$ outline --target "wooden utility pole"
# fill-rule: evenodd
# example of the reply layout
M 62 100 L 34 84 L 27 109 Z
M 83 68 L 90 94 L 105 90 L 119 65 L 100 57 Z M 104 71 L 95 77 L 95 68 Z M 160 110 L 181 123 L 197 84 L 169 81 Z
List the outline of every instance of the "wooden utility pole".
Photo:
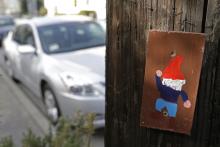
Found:
M 106 69 L 106 122 L 105 147 L 216 147 L 220 146 L 220 56 L 220 47 L 218 43 L 220 30 L 220 0 L 107 0 L 107 46 Z M 144 128 L 140 127 L 140 116 L 142 92 L 144 77 L 144 72 L 147 41 L 147 34 L 150 29 L 156 29 L 166 31 L 181 31 L 206 33 L 206 47 L 204 55 L 200 80 L 196 107 L 193 126 L 191 136 L 170 132 Z

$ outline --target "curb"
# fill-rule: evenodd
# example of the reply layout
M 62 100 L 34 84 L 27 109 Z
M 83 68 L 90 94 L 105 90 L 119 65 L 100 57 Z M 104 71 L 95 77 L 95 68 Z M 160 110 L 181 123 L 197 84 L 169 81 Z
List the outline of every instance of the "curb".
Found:
M 6 74 L 2 68 L 1 66 L 0 69 L 1 77 L 6 80 L 5 81 L 8 85 L 8 86 L 16 96 L 16 97 L 22 105 L 27 111 L 30 115 L 31 119 L 33 119 L 44 134 L 47 134 L 49 130 L 49 122 L 47 118 L 43 115 L 29 99 L 13 82 Z

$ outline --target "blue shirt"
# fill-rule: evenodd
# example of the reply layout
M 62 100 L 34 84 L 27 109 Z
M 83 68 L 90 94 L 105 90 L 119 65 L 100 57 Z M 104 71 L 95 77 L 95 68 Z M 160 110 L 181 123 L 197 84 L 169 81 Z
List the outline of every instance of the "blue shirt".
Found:
M 162 83 L 160 77 L 156 76 L 155 75 L 156 83 L 157 87 L 160 93 L 160 97 L 165 100 L 173 103 L 177 103 L 179 95 L 180 96 L 181 96 L 183 101 L 186 102 L 184 101 L 188 100 L 188 97 L 185 91 L 181 90 L 182 91 L 175 90 L 165 85 L 162 85 Z

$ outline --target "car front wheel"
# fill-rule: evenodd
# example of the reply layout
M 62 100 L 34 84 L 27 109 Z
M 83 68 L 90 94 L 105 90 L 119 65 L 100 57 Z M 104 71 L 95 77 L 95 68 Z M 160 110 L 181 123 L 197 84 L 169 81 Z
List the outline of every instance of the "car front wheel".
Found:
M 56 124 L 58 120 L 60 114 L 59 113 L 59 109 L 55 95 L 51 88 L 47 85 L 44 85 L 43 89 L 43 93 L 44 103 L 46 108 L 47 114 L 49 118 L 50 121 L 54 124 Z

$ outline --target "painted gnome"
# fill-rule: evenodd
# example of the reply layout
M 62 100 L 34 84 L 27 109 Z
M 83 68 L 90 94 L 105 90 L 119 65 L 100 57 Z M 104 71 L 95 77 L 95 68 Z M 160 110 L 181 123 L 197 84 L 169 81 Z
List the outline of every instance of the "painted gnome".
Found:
M 178 108 L 177 104 L 178 100 L 178 97 L 181 96 L 184 103 L 184 107 L 186 108 L 190 108 L 191 107 L 191 103 L 185 91 L 182 90 L 182 86 L 186 83 L 185 78 L 182 72 L 181 71 L 181 65 L 183 61 L 183 57 L 179 56 L 173 56 L 168 65 L 164 70 L 162 74 L 162 71 L 158 70 L 157 69 L 155 77 L 156 79 L 156 84 L 158 89 L 160 93 L 160 97 L 158 98 L 157 99 L 155 104 L 156 110 L 162 112 L 164 116 L 172 117 L 176 117 L 177 110 Z M 162 82 L 161 80 L 162 77 Z

